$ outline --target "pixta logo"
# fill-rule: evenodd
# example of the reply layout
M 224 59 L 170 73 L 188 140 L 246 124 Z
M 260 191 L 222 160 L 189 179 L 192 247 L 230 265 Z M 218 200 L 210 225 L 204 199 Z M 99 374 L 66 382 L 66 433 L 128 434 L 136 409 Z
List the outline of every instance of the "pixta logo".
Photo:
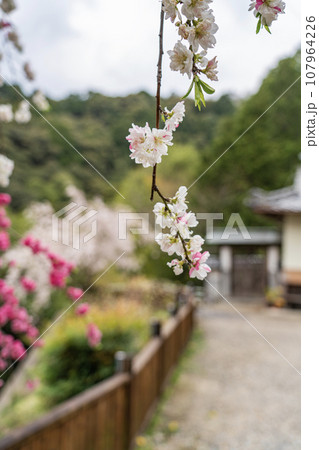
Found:
M 97 232 L 96 210 L 90 210 L 86 207 L 73 202 L 52 215 L 52 240 L 73 248 L 79 250 L 83 245 L 96 236 Z

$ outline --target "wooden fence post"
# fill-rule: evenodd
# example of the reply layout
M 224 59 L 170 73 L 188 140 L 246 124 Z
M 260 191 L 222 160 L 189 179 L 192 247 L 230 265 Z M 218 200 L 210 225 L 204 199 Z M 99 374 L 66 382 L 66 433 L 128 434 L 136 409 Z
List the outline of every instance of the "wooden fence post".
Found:
M 179 303 L 175 302 L 171 304 L 167 307 L 167 309 L 169 314 L 173 317 L 177 315 L 179 307 L 178 309 L 178 304 Z
M 160 321 L 156 319 L 154 320 L 152 320 L 150 324 L 150 331 L 151 337 L 160 337 L 161 335 L 161 329 L 162 325 Z
M 115 353 L 115 369 L 116 373 L 131 373 L 132 365 L 132 358 L 126 352 L 122 351 L 119 351 Z
M 132 372 L 132 357 L 123 351 L 119 351 L 115 353 L 115 369 L 116 373 L 127 373 L 131 375 L 129 383 L 127 384 L 126 393 L 126 424 L 124 434 L 125 432 L 125 438 L 123 439 L 124 445 L 123 450 L 128 450 L 131 446 L 131 439 L 132 435 L 131 430 L 131 406 Z
M 157 381 L 156 389 L 157 393 L 157 395 L 159 395 L 161 391 L 163 380 L 163 358 L 164 358 L 163 354 L 164 348 L 163 344 L 163 340 L 161 339 L 161 344 L 158 353 L 158 367 L 156 375 Z M 151 337 L 154 338 L 161 338 L 162 327 L 162 325 L 161 321 L 155 319 L 151 321 L 150 326 Z

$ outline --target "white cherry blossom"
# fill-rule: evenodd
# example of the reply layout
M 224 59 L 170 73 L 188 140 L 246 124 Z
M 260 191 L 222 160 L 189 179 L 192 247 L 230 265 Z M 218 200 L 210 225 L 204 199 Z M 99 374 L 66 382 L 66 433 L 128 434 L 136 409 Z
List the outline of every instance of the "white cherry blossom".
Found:
M 194 253 L 201 252 L 202 248 L 202 246 L 204 243 L 205 242 L 203 238 L 199 235 L 194 235 L 196 236 L 191 237 L 187 244 L 187 248 L 190 253 Z
M 144 143 L 146 139 L 146 129 L 150 127 L 148 125 L 147 123 L 145 127 L 141 127 L 134 124 L 132 124 L 132 128 L 129 129 L 130 134 L 126 137 L 130 144 L 129 149 L 130 147 L 130 150 L 136 149 L 136 148 Z
M 171 200 L 171 204 L 173 209 L 176 214 L 182 215 L 186 212 L 187 208 L 186 198 L 187 194 L 187 187 L 183 186 L 181 186 L 178 190 L 175 195 Z
M 277 20 L 279 14 L 284 14 L 285 7 L 285 3 L 281 0 L 259 0 L 253 1 L 250 5 L 249 10 L 253 10 L 256 17 L 259 13 L 261 16 L 261 23 L 264 25 L 270 26 L 274 20 Z
M 155 223 L 159 225 L 161 228 L 165 228 L 170 227 L 173 225 L 175 217 L 172 206 L 169 203 L 167 206 L 163 203 L 159 202 L 155 204 L 153 211 L 156 217 Z
M 170 68 L 174 71 L 179 71 L 183 74 L 187 74 L 190 79 L 191 75 L 193 66 L 193 52 L 180 42 L 177 42 L 172 50 L 168 51 L 171 60 L 170 64 Z
M 0 122 L 3 122 L 8 123 L 12 121 L 14 117 L 11 104 L 1 104 L 0 107 Z
M 187 19 L 192 20 L 196 18 L 201 18 L 205 12 L 209 9 L 209 4 L 213 1 L 211 0 L 183 0 L 182 10 L 181 10 L 183 15 L 185 15 Z
M 189 239 L 192 233 L 189 229 L 198 225 L 198 222 L 194 213 L 190 212 L 187 212 L 181 216 L 176 218 L 173 225 L 172 230 L 173 233 L 178 232 L 181 236 L 181 237 L 185 239 Z
M 171 19 L 172 22 L 174 22 L 176 18 L 177 14 L 178 15 L 180 19 L 180 14 L 178 10 L 177 5 L 179 2 L 179 0 L 163 0 L 163 9 L 165 12 L 165 19 Z
M 179 275 L 184 272 L 183 271 L 184 262 L 183 260 L 173 259 L 172 261 L 167 263 L 168 266 L 172 268 L 175 274 L 175 275 Z
M 165 124 L 165 129 L 174 132 L 181 122 L 182 122 L 185 115 L 185 108 L 184 101 L 180 102 L 178 102 L 170 112 L 166 107 L 164 111 L 166 117 Z
M 184 251 L 182 243 L 179 237 L 178 236 L 174 236 L 170 234 L 165 234 L 161 233 L 156 236 L 156 241 L 160 246 L 161 250 L 169 255 L 173 255 L 175 253 L 180 256 L 184 256 Z
M 190 27 L 188 35 L 188 40 L 192 47 L 195 53 L 197 52 L 200 46 L 205 50 L 214 47 L 216 43 L 216 39 L 214 35 L 218 30 L 217 24 L 210 18 L 206 18 L 199 21 L 196 26 Z
M 14 162 L 5 156 L 4 155 L 0 155 L 0 186 L 5 187 L 9 186 L 9 179 L 11 175 L 14 168 Z
M 14 116 L 16 122 L 21 124 L 28 123 L 31 119 L 32 115 L 31 115 L 29 103 L 27 101 L 23 100 L 19 105 L 19 106 Z
M 206 67 L 203 71 L 208 78 L 213 81 L 218 81 L 217 72 L 218 74 L 217 67 L 218 61 L 216 55 L 214 58 L 209 61 L 208 62 Z
M 192 255 L 192 261 L 193 267 L 189 270 L 189 274 L 190 278 L 198 278 L 199 280 L 203 280 L 211 271 L 210 267 L 206 264 L 206 262 L 210 255 L 209 252 L 205 251 L 204 253 L 196 252 L 196 253 Z
M 39 110 L 44 112 L 49 110 L 50 106 L 48 101 L 44 95 L 41 91 L 38 91 L 33 95 L 32 100 L 35 105 Z
M 159 129 L 153 128 L 151 133 L 148 134 L 147 137 L 146 143 L 149 149 L 154 150 L 162 155 L 167 154 L 168 148 L 168 146 L 174 145 L 172 143 L 172 139 L 173 137 L 171 131 L 170 131 L 166 129 Z
M 140 127 L 133 124 L 131 129 L 129 129 L 130 133 L 126 139 L 130 142 L 131 158 L 135 160 L 136 163 L 141 164 L 145 167 L 150 167 L 161 162 L 162 156 L 168 154 L 168 146 L 172 145 L 172 134 L 169 130 L 163 129 L 159 129 L 153 128 L 152 131 L 147 123 L 144 127 Z

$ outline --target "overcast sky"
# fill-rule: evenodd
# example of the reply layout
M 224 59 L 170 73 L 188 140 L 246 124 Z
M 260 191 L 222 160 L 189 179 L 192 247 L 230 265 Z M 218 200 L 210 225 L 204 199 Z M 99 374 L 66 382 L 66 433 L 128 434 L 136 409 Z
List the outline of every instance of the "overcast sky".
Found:
M 155 94 L 159 18 L 160 4 L 159 0 L 123 0 L 119 1 L 99 0 L 19 0 L 19 9 L 14 15 L 15 22 L 18 26 L 27 57 L 31 62 L 37 76 L 37 85 L 48 95 L 55 98 L 60 98 L 70 93 L 84 93 L 90 90 L 99 91 L 111 95 L 124 95 L 142 90 Z M 300 46 L 300 23 L 299 0 L 286 0 L 286 14 L 279 17 L 272 27 L 272 36 L 263 29 L 257 37 L 255 33 L 256 21 L 252 13 L 248 11 L 250 0 L 215 0 L 212 5 L 219 29 L 216 35 L 217 46 L 209 52 L 209 56 L 218 56 L 219 64 L 219 82 L 214 84 L 217 96 L 227 92 L 241 96 L 254 92 L 269 69 L 275 66 L 276 62 L 282 58 L 293 54 Z M 165 53 L 162 91 L 165 96 L 174 93 L 183 95 L 189 86 L 188 78 L 170 70 L 168 57 Z M 165 21 L 165 51 L 172 48 L 177 39 L 174 25 L 169 21 Z

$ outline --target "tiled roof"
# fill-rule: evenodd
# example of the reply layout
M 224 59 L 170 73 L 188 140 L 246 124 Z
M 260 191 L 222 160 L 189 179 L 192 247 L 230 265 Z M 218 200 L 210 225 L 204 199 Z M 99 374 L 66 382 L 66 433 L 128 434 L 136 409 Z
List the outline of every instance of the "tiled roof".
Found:
M 300 174 L 300 169 L 296 172 L 294 183 L 292 186 L 268 192 L 261 189 L 255 188 L 250 191 L 250 197 L 247 199 L 246 204 L 256 211 L 265 214 L 285 215 L 286 214 L 297 214 L 301 212 L 301 197 Z

